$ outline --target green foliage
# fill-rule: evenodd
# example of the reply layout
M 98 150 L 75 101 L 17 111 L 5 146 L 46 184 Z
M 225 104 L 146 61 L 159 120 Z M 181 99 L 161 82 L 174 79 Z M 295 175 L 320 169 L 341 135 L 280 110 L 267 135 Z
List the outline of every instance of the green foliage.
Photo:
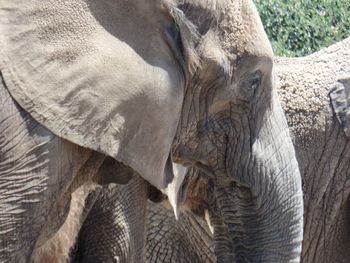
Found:
M 312 53 L 343 39 L 350 35 L 350 0 L 255 0 L 256 5 L 259 12 L 266 31 L 272 44 L 275 54 L 281 56 L 303 56 Z

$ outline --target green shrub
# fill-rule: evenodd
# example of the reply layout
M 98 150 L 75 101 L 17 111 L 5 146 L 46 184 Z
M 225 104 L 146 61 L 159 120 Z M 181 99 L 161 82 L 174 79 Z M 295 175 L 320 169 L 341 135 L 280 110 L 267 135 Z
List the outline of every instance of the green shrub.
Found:
M 256 5 L 259 12 L 266 31 L 272 44 L 275 54 L 281 56 L 303 56 L 315 52 L 322 48 L 330 45 L 350 35 L 350 0 L 259 0 L 255 0 Z

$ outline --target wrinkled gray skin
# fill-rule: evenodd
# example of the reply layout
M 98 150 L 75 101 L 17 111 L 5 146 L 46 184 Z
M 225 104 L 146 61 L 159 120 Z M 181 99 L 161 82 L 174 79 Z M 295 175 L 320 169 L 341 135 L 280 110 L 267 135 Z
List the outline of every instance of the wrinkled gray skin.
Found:
M 143 251 L 144 227 L 146 219 L 147 185 L 142 178 L 136 176 L 125 186 L 111 184 L 103 187 L 98 191 L 93 192 L 92 195 L 99 195 L 93 206 L 92 213 L 89 213 L 79 234 L 77 241 L 76 251 L 72 251 L 74 262 L 143 262 Z M 139 221 L 140 215 L 143 221 Z
M 302 214 L 303 208 L 300 175 L 287 125 L 273 86 L 272 75 L 272 54 L 270 46 L 254 6 L 250 1 L 210 2 L 205 7 L 202 1 L 191 1 L 177 6 L 183 11 L 176 9 L 179 15 L 173 22 L 167 15 L 167 22 L 177 23 L 166 37 L 170 48 L 161 50 L 156 54 L 174 58 L 173 63 L 179 67 L 177 72 L 183 72 L 186 82 L 179 121 L 177 130 L 172 146 L 173 161 L 199 170 L 214 184 L 211 190 L 212 202 L 209 208 L 209 215 L 214 231 L 215 252 L 219 262 L 299 262 L 302 239 Z M 72 191 L 82 183 L 96 176 L 106 158 L 103 154 L 81 147 L 58 137 L 37 122 L 12 99 L 2 78 L 0 84 L 0 200 L 0 262 L 27 262 L 32 260 L 34 250 L 46 242 L 62 224 L 69 209 L 68 205 Z M 140 209 L 130 220 L 142 228 L 144 220 L 144 209 Z M 122 170 L 117 169 L 111 177 L 117 182 L 121 181 Z M 131 247 L 142 248 L 143 239 L 131 235 L 136 243 Z M 139 190 L 133 197 L 142 200 L 144 192 Z M 113 255 L 114 261 L 123 262 L 122 255 Z M 188 59 L 192 55 L 197 57 L 197 61 Z M 196 33 L 192 23 L 199 28 Z M 94 180 L 105 181 L 97 176 Z M 129 164 L 133 169 L 134 160 Z M 122 240 L 119 247 L 126 243 Z M 188 29 L 194 32 L 180 31 Z M 147 2 L 148 7 L 154 2 Z M 84 237 L 82 242 L 89 242 Z M 185 184 L 183 192 L 187 191 Z
M 212 241 L 212 235 L 205 221 L 190 211 L 183 211 L 179 220 L 176 220 L 172 215 L 172 211 L 166 208 L 162 205 L 158 205 L 151 202 L 149 204 L 147 222 L 145 252 L 145 262 L 173 262 L 184 263 L 189 262 L 198 263 L 205 262 L 212 263 L 217 262 L 214 252 L 214 244 Z

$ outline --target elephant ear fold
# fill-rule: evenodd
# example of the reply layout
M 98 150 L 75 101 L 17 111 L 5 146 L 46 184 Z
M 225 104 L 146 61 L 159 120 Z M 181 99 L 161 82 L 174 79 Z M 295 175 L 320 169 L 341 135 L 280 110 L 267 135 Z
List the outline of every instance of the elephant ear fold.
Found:
M 347 138 L 350 138 L 350 74 L 340 78 L 332 87 L 329 93 L 332 108 L 333 112 L 340 124 L 344 131 Z
M 184 97 L 185 77 L 183 67 L 194 60 L 193 47 L 190 40 L 183 40 L 192 34 L 188 24 L 175 8 L 170 9 L 174 18 L 167 11 L 161 1 L 121 1 L 109 0 L 97 1 L 75 0 L 2 0 L 0 11 L 0 70 L 6 85 L 13 98 L 35 119 L 58 136 L 79 145 L 105 154 L 130 167 L 154 186 L 169 195 L 176 208 L 178 186 L 182 181 L 174 175 L 171 159 L 171 149 L 179 120 Z

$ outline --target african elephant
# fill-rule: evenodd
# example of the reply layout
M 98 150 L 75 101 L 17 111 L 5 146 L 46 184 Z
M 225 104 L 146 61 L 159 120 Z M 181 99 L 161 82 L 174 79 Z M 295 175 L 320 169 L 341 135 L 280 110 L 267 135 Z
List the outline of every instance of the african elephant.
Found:
M 273 54 L 255 7 L 251 1 L 123 1 L 3 0 L 0 5 L 0 98 L 2 106 L 0 112 L 0 262 L 26 262 L 32 260 L 33 252 L 48 240 L 62 224 L 68 213 L 71 194 L 78 186 L 88 181 L 126 183 L 135 173 L 141 176 L 147 192 L 151 185 L 166 195 L 177 217 L 183 196 L 179 190 L 186 193 L 186 185 L 182 184 L 184 174 L 173 172 L 173 162 L 198 171 L 214 183 L 213 192 L 215 206 L 208 214 L 215 230 L 215 249 L 221 262 L 299 262 L 302 241 L 303 209 L 301 179 L 286 121 L 274 88 L 272 72 Z M 142 231 L 146 204 L 143 191 L 138 191 L 132 197 L 143 202 L 140 210 L 135 211 L 133 220 Z M 111 158 L 119 168 L 106 178 L 100 171 Z M 143 239 L 139 238 L 135 247 L 142 248 Z M 229 246 L 229 253 L 219 253 Z M 219 238 L 226 233 L 227 239 Z M 121 260 L 116 254 L 114 260 Z

